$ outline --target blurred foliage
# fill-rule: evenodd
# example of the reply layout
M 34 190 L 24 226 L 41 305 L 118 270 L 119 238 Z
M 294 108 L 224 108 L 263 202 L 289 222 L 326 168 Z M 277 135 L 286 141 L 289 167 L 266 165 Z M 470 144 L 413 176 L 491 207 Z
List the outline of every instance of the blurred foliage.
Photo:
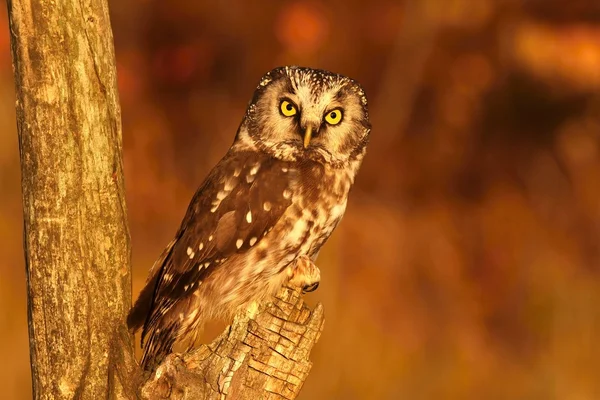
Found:
M 228 148 L 259 77 L 271 68 L 285 64 L 305 65 L 338 71 L 362 82 L 369 96 L 373 130 L 369 152 L 352 194 L 346 217 L 320 256 L 323 284 L 307 301 L 323 301 L 326 312 L 326 329 L 313 354 L 314 367 L 301 397 L 305 399 L 600 399 L 600 351 L 596 343 L 600 330 L 600 5 L 596 0 L 464 0 L 287 2 L 205 1 L 111 1 L 123 116 L 127 194 L 133 246 L 134 291 L 137 295 L 153 261 L 173 235 L 198 184 Z M 0 265 L 0 379 L 4 399 L 30 399 L 30 387 L 18 150 L 14 111 L 14 94 L 6 17 L 4 9 L 0 15 L 0 232 L 3 254 Z

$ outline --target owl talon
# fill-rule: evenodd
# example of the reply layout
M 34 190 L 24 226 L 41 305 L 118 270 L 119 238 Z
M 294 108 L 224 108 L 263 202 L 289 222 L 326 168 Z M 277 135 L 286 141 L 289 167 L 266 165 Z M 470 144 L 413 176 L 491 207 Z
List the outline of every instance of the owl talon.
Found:
M 303 287 L 303 293 L 309 293 L 314 291 L 318 288 L 319 284 L 319 282 L 315 282 L 313 283 Z
M 288 268 L 288 273 L 290 277 L 290 285 L 302 288 L 303 293 L 312 292 L 318 288 L 320 281 L 320 271 L 311 259 L 306 256 L 299 256 L 290 268 Z

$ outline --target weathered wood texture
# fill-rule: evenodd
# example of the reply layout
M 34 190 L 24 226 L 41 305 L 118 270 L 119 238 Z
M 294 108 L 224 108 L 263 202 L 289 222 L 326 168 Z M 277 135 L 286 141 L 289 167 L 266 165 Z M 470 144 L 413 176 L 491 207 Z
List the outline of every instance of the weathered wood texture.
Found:
M 323 307 L 319 304 L 312 312 L 304 303 L 299 289 L 283 287 L 272 303 L 261 306 L 257 315 L 244 314 L 236 316 L 232 325 L 210 344 L 183 355 L 173 354 L 168 356 L 142 388 L 142 398 L 150 400 L 168 399 L 229 400 L 288 400 L 295 399 L 309 373 L 312 364 L 309 360 L 309 354 L 318 339 L 323 328 Z
M 111 358 L 124 349 L 111 347 L 111 340 L 116 331 L 123 328 L 131 297 L 130 250 L 124 194 L 120 111 L 117 92 L 114 48 L 106 0 L 8 0 L 12 55 L 15 76 L 17 121 L 21 156 L 24 222 L 24 242 L 27 270 L 30 348 L 34 399 L 96 399 L 122 396 L 122 387 L 114 382 Z

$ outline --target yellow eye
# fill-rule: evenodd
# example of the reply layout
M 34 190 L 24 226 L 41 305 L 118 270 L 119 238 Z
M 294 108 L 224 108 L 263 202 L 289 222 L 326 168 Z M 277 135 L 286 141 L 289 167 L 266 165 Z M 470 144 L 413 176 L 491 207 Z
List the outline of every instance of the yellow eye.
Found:
M 280 105 L 280 109 L 282 113 L 284 116 L 289 117 L 293 116 L 297 113 L 297 109 L 295 105 L 289 101 L 285 100 L 283 100 Z
M 340 123 L 342 119 L 343 114 L 341 109 L 336 109 L 329 112 L 325 115 L 325 120 L 328 124 L 332 125 L 336 125 Z

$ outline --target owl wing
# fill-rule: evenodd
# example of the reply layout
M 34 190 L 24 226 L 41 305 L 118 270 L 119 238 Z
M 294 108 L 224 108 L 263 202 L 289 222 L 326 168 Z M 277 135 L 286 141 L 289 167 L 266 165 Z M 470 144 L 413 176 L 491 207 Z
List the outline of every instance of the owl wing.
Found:
M 156 265 L 154 273 L 147 283 L 128 318 L 128 325 L 135 330 L 145 322 L 142 338 L 177 301 L 190 295 L 212 271 L 233 255 L 246 252 L 260 241 L 278 221 L 291 204 L 291 193 L 292 171 L 288 170 L 286 163 L 272 158 L 257 158 L 256 153 L 247 152 L 226 156 L 211 172 L 192 200 L 176 237 L 159 258 L 161 265 Z

